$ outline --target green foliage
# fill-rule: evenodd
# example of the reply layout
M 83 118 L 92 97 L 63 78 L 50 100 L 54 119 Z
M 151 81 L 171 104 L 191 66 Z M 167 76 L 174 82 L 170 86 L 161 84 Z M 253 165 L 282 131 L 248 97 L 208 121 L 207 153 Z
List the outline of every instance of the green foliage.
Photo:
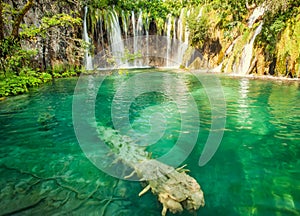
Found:
M 286 76 L 298 78 L 300 73 L 300 15 L 298 12 L 298 15 L 289 19 L 286 23 L 286 28 L 280 33 L 280 37 L 276 45 L 276 50 L 275 50 L 277 62 L 276 63 L 276 74 L 282 76 Z M 300 12 L 300 7 L 299 10 Z
M 279 19 L 277 19 L 269 25 L 264 25 L 264 30 L 262 33 L 262 40 L 266 42 L 266 48 L 268 52 L 273 53 L 276 45 L 276 42 L 280 32 L 284 29 L 286 25 L 285 22 Z
M 140 51 L 137 53 L 129 53 L 131 52 L 127 49 L 124 50 L 124 55 L 121 59 L 121 61 L 126 62 L 134 62 L 134 60 L 142 57 L 142 55 Z
M 51 70 L 51 68 L 47 71 L 52 74 L 54 78 L 61 78 L 66 77 L 77 76 L 80 72 L 81 74 L 81 69 L 78 67 L 70 65 L 55 65 Z
M 91 14 L 88 19 L 88 25 L 91 29 L 89 32 L 94 35 L 93 29 L 99 22 L 99 17 L 104 18 L 104 24 L 108 22 L 112 17 L 110 11 L 114 8 L 120 18 L 123 10 L 125 19 L 129 25 L 131 11 L 135 11 L 136 15 L 141 9 L 143 12 L 143 16 L 147 16 L 150 22 L 155 21 L 158 32 L 164 31 L 166 18 L 170 15 L 172 17 L 178 17 L 182 9 L 185 8 L 185 14 L 190 9 L 190 14 L 183 26 L 188 25 L 190 36 L 189 40 L 192 46 L 202 48 L 203 44 L 216 35 L 213 35 L 217 27 L 223 33 L 221 37 L 229 43 L 238 36 L 243 35 L 236 43 L 233 58 L 239 55 L 245 43 L 249 40 L 250 34 L 246 25 L 251 10 L 247 9 L 246 4 L 252 5 L 254 2 L 257 6 L 263 3 L 270 9 L 264 17 L 264 21 L 263 30 L 256 40 L 259 46 L 264 47 L 265 55 L 268 61 L 279 56 L 282 60 L 282 68 L 286 67 L 285 59 L 289 58 L 294 61 L 298 61 L 295 67 L 299 67 L 299 57 L 293 47 L 299 44 L 290 40 L 282 41 L 282 33 L 287 36 L 292 35 L 297 38 L 295 33 L 286 31 L 288 22 L 292 22 L 299 12 L 300 0 L 243 0 L 239 1 L 233 0 L 183 0 L 179 1 L 169 0 L 88 0 L 84 2 L 90 7 L 89 13 Z M 74 66 L 60 64 L 58 65 L 51 65 L 47 71 L 41 71 L 37 69 L 34 60 L 37 54 L 37 50 L 24 49 L 21 44 L 28 43 L 34 43 L 39 38 L 47 39 L 49 29 L 56 27 L 63 27 L 68 28 L 82 24 L 82 20 L 74 12 L 66 13 L 55 13 L 52 11 L 46 11 L 38 26 L 25 24 L 21 24 L 19 30 L 18 38 L 10 32 L 22 8 L 15 8 L 13 4 L 2 3 L 2 16 L 0 16 L 4 24 L 0 33 L 0 96 L 14 95 L 27 92 L 30 87 L 39 85 L 55 78 L 74 76 L 81 72 L 81 69 Z M 137 58 L 141 57 L 140 53 L 131 53 L 126 49 L 121 61 L 133 61 Z M 278 43 L 281 38 L 281 42 L 290 44 L 284 48 L 282 52 L 278 52 Z M 114 56 L 107 56 L 107 62 L 114 64 L 116 60 Z M 205 15 L 198 17 L 200 7 L 204 7 Z M 77 46 L 85 47 L 87 44 L 78 42 Z M 62 6 L 70 2 L 62 1 L 58 5 Z M 93 53 L 92 46 L 88 45 L 92 53 Z M 289 26 L 299 26 L 292 23 Z M 292 71 L 294 67 L 290 66 Z
M 274 58 L 276 46 L 281 34 L 286 27 L 287 25 L 288 20 L 298 15 L 299 11 L 300 4 L 300 0 L 292 1 L 286 0 L 276 2 L 270 2 L 271 6 L 274 9 L 269 11 L 266 15 L 264 19 L 264 23 L 263 27 L 262 32 L 263 33 L 258 36 L 259 45 L 262 46 L 267 47 L 265 51 L 270 59 Z M 298 4 L 297 8 L 294 4 Z M 284 3 L 282 1 L 285 1 L 286 4 L 282 4 Z
M 22 48 L 19 41 L 11 37 L 7 37 L 0 41 L 0 58 L 1 56 L 0 65 L 0 71 L 5 74 L 8 73 L 14 73 L 18 75 L 19 75 L 22 70 L 23 65 L 24 66 L 28 66 L 32 60 L 32 58 L 37 54 L 36 50 L 32 50 L 22 49 Z
M 204 42 L 207 38 L 208 36 L 208 32 L 209 26 L 207 18 L 204 16 L 197 18 L 197 14 L 193 13 L 191 16 L 188 20 L 188 27 L 190 31 L 190 36 L 189 41 L 190 41 L 192 46 L 199 48 L 201 48 Z
M 11 95 L 16 95 L 24 93 L 28 91 L 30 87 L 36 87 L 42 84 L 50 81 L 54 78 L 58 78 L 76 76 L 81 72 L 80 68 L 75 67 L 71 66 L 60 65 L 55 67 L 51 70 L 44 72 L 40 72 L 36 69 L 34 69 L 27 67 L 22 67 L 18 75 L 14 73 L 8 73 L 0 75 L 0 97 L 3 97 Z
M 40 72 L 40 68 L 37 68 L 36 60 L 37 50 L 24 48 L 22 45 L 28 43 L 30 44 L 36 42 L 37 37 L 42 38 L 48 37 L 48 32 L 51 28 L 58 27 L 72 27 L 76 25 L 81 25 L 81 18 L 75 17 L 78 16 L 71 11 L 69 14 L 63 13 L 58 13 L 54 14 L 49 11 L 45 12 L 44 16 L 40 21 L 39 25 L 20 24 L 28 10 L 33 6 L 32 1 L 27 1 L 26 5 L 22 8 L 17 8 L 13 5 L 2 3 L 1 0 L 0 27 L 0 96 L 4 96 L 20 94 L 28 91 L 28 88 L 36 86 L 49 81 L 56 77 L 67 77 L 77 75 L 79 70 L 73 66 L 62 66 L 60 71 L 56 69 L 44 72 Z M 8 31 L 14 29 L 10 32 Z
M 3 74 L 0 80 L 0 96 L 4 96 L 21 94 L 22 93 L 27 92 L 29 87 L 37 86 L 45 81 L 46 82 L 47 80 L 41 78 L 38 73 L 35 72 L 37 71 L 30 69 L 32 68 L 23 67 L 19 75 L 13 74 L 7 74 L 4 78 Z M 45 76 L 43 73 L 43 78 L 45 78 Z
M 70 15 L 68 14 L 63 13 L 59 14 L 56 14 L 50 17 L 46 16 L 42 18 L 41 23 L 39 26 L 32 25 L 28 26 L 27 24 L 21 24 L 22 32 L 20 32 L 20 36 L 23 38 L 33 38 L 37 36 L 37 35 L 41 35 L 45 37 L 47 32 L 51 28 L 58 26 L 67 27 L 77 25 L 81 25 L 82 20 L 80 19 L 82 18 L 74 18 Z
M 159 31 L 161 31 L 164 27 L 165 21 L 168 15 L 170 14 L 174 16 L 179 16 L 182 8 L 187 5 L 188 1 L 158 0 L 126 0 L 120 1 L 122 0 L 110 1 L 108 0 L 104 1 L 100 1 L 92 0 L 88 2 L 90 11 L 95 11 L 95 7 L 106 12 L 112 10 L 113 7 L 121 17 L 122 11 L 129 12 L 133 11 L 138 14 L 141 9 L 144 15 L 148 15 L 149 21 L 155 21 Z M 96 23 L 95 20 L 91 22 Z
M 142 55 L 140 51 L 137 53 L 132 53 L 127 49 L 125 49 L 123 55 L 120 60 L 123 62 L 132 62 L 137 59 L 142 57 Z M 111 54 L 107 52 L 106 55 L 106 62 L 112 65 L 117 66 L 116 63 L 116 57 L 111 55 Z

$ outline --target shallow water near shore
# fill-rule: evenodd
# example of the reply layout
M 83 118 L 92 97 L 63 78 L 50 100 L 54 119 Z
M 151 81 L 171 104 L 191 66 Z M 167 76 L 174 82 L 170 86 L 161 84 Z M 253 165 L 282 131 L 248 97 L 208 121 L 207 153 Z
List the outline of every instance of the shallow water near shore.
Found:
M 165 80 L 163 88 L 167 89 L 182 82 L 186 85 L 188 92 L 194 97 L 199 111 L 200 121 L 200 128 L 196 145 L 192 152 L 182 164 L 186 164 L 190 175 L 198 181 L 204 191 L 206 205 L 195 213 L 184 212 L 177 215 L 261 215 L 300 215 L 300 85 L 298 81 L 290 82 L 271 80 L 254 80 L 243 77 L 232 77 L 210 74 L 197 74 L 206 79 L 219 79 L 222 85 L 226 103 L 226 122 L 223 139 L 215 155 L 205 166 L 198 166 L 198 161 L 209 134 L 211 123 L 211 106 L 205 90 L 197 78 L 188 72 L 161 71 L 156 78 Z M 73 128 L 72 111 L 73 94 L 78 78 L 70 78 L 56 80 L 37 89 L 32 89 L 28 94 L 9 98 L 0 102 L 0 131 L 1 135 L 0 150 L 0 215 L 128 215 L 160 215 L 162 207 L 155 196 L 149 192 L 141 197 L 137 196 L 143 187 L 140 183 L 122 180 L 107 175 L 92 164 L 85 156 L 80 147 Z M 183 99 L 181 104 L 177 104 L 165 95 L 155 92 L 148 92 L 137 97 L 131 105 L 128 115 L 133 128 L 141 133 L 146 133 L 151 127 L 149 118 L 157 113 L 163 114 L 166 128 L 160 140 L 154 145 L 148 146 L 147 150 L 152 152 L 154 158 L 164 155 L 176 142 L 181 132 L 180 117 L 177 106 L 188 107 Z M 154 68 L 146 70 L 133 70 L 128 73 L 114 73 L 106 78 L 99 89 L 95 106 L 97 124 L 113 128 L 111 113 L 111 105 L 119 84 L 136 74 L 147 72 L 156 72 Z M 179 83 L 172 83 L 164 73 L 172 75 Z M 187 93 L 182 90 L 182 98 Z M 154 78 L 148 82 L 157 82 Z M 82 79 L 89 79 L 89 75 Z M 132 87 L 136 92 L 140 90 Z

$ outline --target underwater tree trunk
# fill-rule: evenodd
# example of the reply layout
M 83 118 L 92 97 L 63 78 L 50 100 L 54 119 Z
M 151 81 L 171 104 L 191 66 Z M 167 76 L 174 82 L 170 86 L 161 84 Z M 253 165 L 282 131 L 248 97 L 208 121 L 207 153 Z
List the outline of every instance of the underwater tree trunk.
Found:
M 176 169 L 159 161 L 150 158 L 151 154 L 145 151 L 145 149 L 133 143 L 129 137 L 118 135 L 116 131 L 109 128 L 99 127 L 98 130 L 101 139 L 107 143 L 116 155 L 116 161 L 120 161 L 133 169 L 133 172 L 124 178 L 129 178 L 135 175 L 142 181 L 146 182 L 148 185 L 139 193 L 139 197 L 151 189 L 152 193 L 158 196 L 158 200 L 162 203 L 163 207 L 161 214 L 165 216 L 168 210 L 173 213 L 181 212 L 185 209 L 189 211 L 194 211 L 205 205 L 203 190 L 202 191 L 200 186 L 194 178 L 186 174 L 186 171 L 183 167 Z

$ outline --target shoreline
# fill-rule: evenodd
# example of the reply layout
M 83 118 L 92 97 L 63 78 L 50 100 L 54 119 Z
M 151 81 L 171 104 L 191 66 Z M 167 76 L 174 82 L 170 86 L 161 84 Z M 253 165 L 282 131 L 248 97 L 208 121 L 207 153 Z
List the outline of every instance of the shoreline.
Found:
M 229 73 L 217 72 L 213 70 L 205 69 L 186 69 L 188 68 L 183 69 L 177 68 L 178 69 L 173 68 L 159 67 L 151 67 L 147 68 L 118 68 L 103 70 L 94 70 L 87 72 L 82 72 L 76 76 L 78 77 L 82 76 L 86 76 L 98 74 L 104 74 L 106 71 L 106 75 L 111 75 L 112 70 L 126 70 L 130 71 L 131 70 L 140 69 L 144 70 L 155 69 L 159 71 L 170 70 L 174 70 L 182 72 L 186 72 L 212 74 L 219 75 L 227 77 L 236 78 L 245 78 L 253 80 L 267 80 L 281 82 L 300 82 L 300 78 L 279 77 L 278 76 L 266 75 L 245 74 Z M 0 101 L 4 101 L 9 97 L 16 96 L 18 95 L 7 95 L 9 96 L 4 96 L 0 97 Z M 56 78 L 54 79 L 68 78 L 75 77 L 73 76 L 69 76 L 71 77 L 66 77 Z
M 121 71 L 125 70 L 129 71 L 134 70 L 150 70 L 155 69 L 159 71 L 166 71 L 173 70 L 183 72 L 193 72 L 198 73 L 215 74 L 222 75 L 235 78 L 233 77 L 246 78 L 253 79 L 272 80 L 293 81 L 300 81 L 300 78 L 279 77 L 278 76 L 268 75 L 264 75 L 246 74 L 230 73 L 218 72 L 212 69 L 194 69 L 184 68 L 164 67 L 152 67 L 148 66 L 150 67 L 141 67 L 133 68 L 135 67 L 123 68 L 110 68 L 98 70 L 92 70 L 88 72 L 81 73 L 77 76 L 86 75 L 103 74 L 110 75 L 112 71 L 117 70 L 121 70 Z
M 290 81 L 295 82 L 300 81 L 300 78 L 281 77 L 277 76 L 269 75 L 265 75 L 247 74 L 227 73 L 221 72 L 211 71 L 208 69 L 204 70 L 198 69 L 194 69 L 190 71 L 197 72 L 198 72 L 210 74 L 215 74 L 222 75 L 235 78 L 247 78 L 255 80 L 266 80 L 283 81 Z
M 233 77 L 237 77 L 246 78 L 254 80 L 264 80 L 281 81 L 298 82 L 300 81 L 300 79 L 298 78 L 281 77 L 269 75 L 252 75 L 254 74 L 247 75 L 228 73 L 218 73 L 220 74 L 224 74 L 226 76 Z

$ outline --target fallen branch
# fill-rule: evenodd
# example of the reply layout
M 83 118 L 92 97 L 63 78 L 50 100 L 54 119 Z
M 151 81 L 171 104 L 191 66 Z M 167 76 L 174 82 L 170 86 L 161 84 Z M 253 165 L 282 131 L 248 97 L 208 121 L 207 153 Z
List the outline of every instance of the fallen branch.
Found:
M 190 211 L 194 211 L 205 205 L 204 196 L 200 186 L 195 179 L 188 175 L 186 173 L 184 166 L 177 169 L 151 158 L 151 154 L 150 154 L 144 150 L 146 149 L 135 144 L 128 137 L 119 135 L 115 130 L 109 128 L 99 127 L 98 130 L 102 140 L 105 141 L 116 154 L 117 161 L 120 161 L 133 169 L 133 172 L 125 178 L 130 178 L 136 174 L 141 181 L 145 181 L 148 185 L 138 194 L 141 196 L 151 189 L 152 193 L 158 196 L 158 200 L 162 203 L 163 207 L 161 214 L 165 216 L 168 210 L 173 213 L 181 212 L 185 209 Z

